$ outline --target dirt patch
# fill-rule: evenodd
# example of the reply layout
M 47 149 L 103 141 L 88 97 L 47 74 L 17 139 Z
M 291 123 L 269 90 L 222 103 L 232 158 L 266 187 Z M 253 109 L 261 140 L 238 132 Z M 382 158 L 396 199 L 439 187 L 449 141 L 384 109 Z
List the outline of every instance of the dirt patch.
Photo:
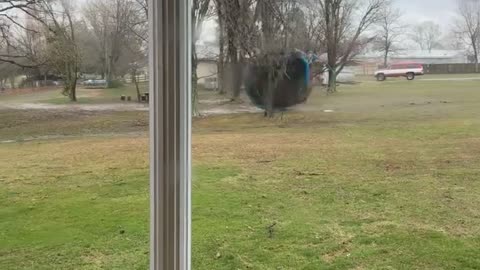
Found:
M 70 104 L 66 105 L 60 105 L 41 103 L 20 103 L 18 104 L 6 104 L 0 105 L 0 109 L 23 110 L 48 110 L 71 111 L 148 111 L 148 106 L 144 104 L 123 104 L 119 103 L 117 104 L 113 103 L 109 104 L 78 104 L 74 105 Z
M 79 96 L 77 97 L 90 98 L 94 98 L 101 97 L 104 89 L 95 89 L 83 88 Z
M 14 96 L 25 95 L 29 94 L 40 93 L 58 89 L 61 89 L 59 88 L 45 87 L 42 87 L 38 88 L 28 88 L 14 89 L 10 89 L 0 90 L 0 96 Z
M 38 110 L 61 111 L 74 111 L 72 112 L 81 111 L 98 112 L 105 111 L 148 111 L 149 109 L 148 105 L 135 103 L 127 104 L 118 103 L 102 104 L 65 104 L 61 105 L 41 103 L 14 103 L 10 104 L 0 104 L 0 110 Z M 210 105 L 199 109 L 199 113 L 201 116 L 220 115 L 245 113 L 257 113 L 262 112 L 262 110 L 251 105 L 247 104 L 238 104 L 224 103 L 222 104 Z
M 215 115 L 235 114 L 248 113 L 257 113 L 262 112 L 262 110 L 258 108 L 251 106 L 235 106 L 230 107 L 221 107 L 202 110 L 200 111 L 200 115 L 204 116 Z

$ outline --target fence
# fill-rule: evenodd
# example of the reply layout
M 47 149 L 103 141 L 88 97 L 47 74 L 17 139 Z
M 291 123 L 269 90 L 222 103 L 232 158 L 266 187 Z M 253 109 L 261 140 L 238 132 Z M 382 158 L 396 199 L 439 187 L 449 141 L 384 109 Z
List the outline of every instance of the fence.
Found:
M 141 83 L 145 83 L 149 81 L 149 77 L 148 74 L 140 74 L 136 76 L 136 78 L 137 82 Z M 126 83 L 133 83 L 132 77 L 130 74 L 129 76 L 125 76 L 124 81 Z
M 476 64 L 426 64 L 425 66 L 424 64 L 424 69 L 427 74 L 452 74 L 473 73 L 480 73 L 480 67 L 477 67 Z

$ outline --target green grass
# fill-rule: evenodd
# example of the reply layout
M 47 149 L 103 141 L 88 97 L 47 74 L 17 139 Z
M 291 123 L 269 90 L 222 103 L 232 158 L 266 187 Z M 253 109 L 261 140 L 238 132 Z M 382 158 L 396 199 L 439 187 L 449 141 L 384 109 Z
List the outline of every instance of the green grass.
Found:
M 255 114 L 219 116 L 195 119 L 194 124 L 193 149 L 193 269 L 478 269 L 480 264 L 480 169 L 480 115 L 478 82 L 393 81 L 371 82 L 340 87 L 338 93 L 327 96 L 317 89 L 307 105 L 296 112 L 289 112 L 283 118 L 267 119 Z M 68 123 L 73 116 L 38 116 L 38 120 L 27 114 L 16 115 L 24 123 L 18 127 L 13 122 L 16 116 L 9 111 L 0 113 L 2 123 L 9 121 L 10 128 L 0 128 L 0 138 L 13 139 L 17 136 L 61 135 L 63 129 L 78 137 L 0 144 L 0 269 L 144 269 L 148 267 L 148 139 L 145 134 L 129 136 L 134 119 L 145 122 L 146 114 L 116 113 L 96 113 Z M 82 137 L 85 128 L 90 134 L 115 132 L 116 136 Z
M 116 112 L 106 111 L 102 112 L 46 110 L 10 110 L 0 111 L 0 141 L 20 141 L 45 138 L 55 138 L 67 136 L 73 137 L 98 136 L 100 135 L 109 137 L 121 135 L 126 133 L 137 134 L 145 134 L 148 130 L 148 113 L 139 111 L 123 112 Z
M 134 84 L 126 84 L 118 88 L 101 89 L 97 89 L 79 88 L 78 93 L 78 99 L 76 103 L 81 104 L 92 104 L 113 103 L 117 103 L 122 102 L 119 98 L 123 95 L 131 97 L 133 102 L 137 100 L 137 94 L 136 89 Z M 43 103 L 56 104 L 67 104 L 72 103 L 65 97 L 60 95 L 60 96 L 54 98 L 43 100 L 39 101 Z M 148 87 L 147 83 L 140 83 L 139 87 L 142 94 L 147 91 Z
M 104 89 L 90 89 L 78 86 L 77 91 L 77 102 L 73 103 L 69 100 L 69 98 L 61 94 L 61 89 L 42 90 L 34 93 L 10 96 L 0 96 L 0 102 L 19 103 L 42 103 L 58 105 L 71 104 L 95 104 L 116 103 L 123 102 L 119 99 L 122 95 L 131 96 L 133 102 L 137 101 L 137 95 L 135 85 L 131 84 L 126 84 L 118 88 Z M 148 83 L 140 83 L 139 86 L 142 94 L 148 90 Z

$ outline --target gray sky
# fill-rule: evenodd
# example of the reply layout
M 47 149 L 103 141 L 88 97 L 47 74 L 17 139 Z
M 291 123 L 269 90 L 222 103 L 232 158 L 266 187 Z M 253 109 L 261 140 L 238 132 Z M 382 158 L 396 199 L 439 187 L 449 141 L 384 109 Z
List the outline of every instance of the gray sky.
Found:
M 414 24 L 429 20 L 437 23 L 441 26 L 444 33 L 449 31 L 457 8 L 456 0 L 393 0 L 395 7 L 399 8 L 402 12 L 404 20 L 406 24 Z M 215 39 L 215 23 L 207 23 L 204 27 L 202 36 L 204 40 L 210 40 Z
M 395 6 L 402 10 L 404 17 L 405 22 L 414 24 L 414 23 L 427 20 L 431 20 L 441 25 L 444 31 L 448 30 L 452 22 L 457 7 L 456 0 L 394 0 Z

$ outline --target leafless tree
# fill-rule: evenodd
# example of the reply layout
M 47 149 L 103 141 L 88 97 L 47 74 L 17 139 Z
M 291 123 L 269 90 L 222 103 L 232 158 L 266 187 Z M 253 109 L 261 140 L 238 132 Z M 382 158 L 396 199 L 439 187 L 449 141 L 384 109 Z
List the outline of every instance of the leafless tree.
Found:
M 240 96 L 241 82 L 241 75 L 240 77 L 241 69 L 239 55 L 239 44 L 244 36 L 244 35 L 241 23 L 247 19 L 241 17 L 246 15 L 241 5 L 241 0 L 222 0 L 223 13 L 224 17 L 227 48 L 227 58 L 228 66 L 227 64 L 228 71 L 229 85 L 228 85 L 232 92 L 233 101 Z
M 225 94 L 225 89 L 224 85 L 225 79 L 225 73 L 224 69 L 225 61 L 225 17 L 223 9 L 223 0 L 214 0 L 216 14 L 217 18 L 218 30 L 217 36 L 218 42 L 219 53 L 217 61 L 217 86 L 220 94 Z
M 130 25 L 129 27 L 133 34 L 139 38 L 146 46 L 148 43 L 148 0 L 132 0 L 132 7 L 134 10 L 134 14 L 136 14 L 135 19 L 130 21 Z
M 82 20 L 77 22 L 76 26 L 77 32 L 78 47 L 82 56 L 81 72 L 87 74 L 102 74 L 104 70 L 103 67 L 104 63 L 103 59 L 99 57 L 99 53 L 102 49 L 96 35 L 89 25 L 84 21 Z
M 11 64 L 24 68 L 36 68 L 41 64 L 29 61 L 29 55 L 23 54 L 19 49 L 17 40 L 18 36 L 17 31 L 23 31 L 32 33 L 37 32 L 33 29 L 28 29 L 28 26 L 25 24 L 24 19 L 18 16 L 24 14 L 23 10 L 31 8 L 38 1 L 34 0 L 0 0 L 0 50 L 1 48 L 0 62 Z
M 290 42 L 296 38 L 295 33 L 292 28 L 296 27 L 298 29 L 302 23 L 306 27 L 304 21 L 297 20 L 303 17 L 298 8 L 297 0 L 215 0 L 215 5 L 217 10 L 219 25 L 219 45 L 220 49 L 219 62 L 221 87 L 230 89 L 232 93 L 232 100 L 237 100 L 240 94 L 243 76 L 243 69 L 248 58 L 250 62 L 260 52 L 276 50 L 291 46 Z M 226 50 L 226 55 L 224 55 L 224 47 Z M 291 16 L 291 20 L 286 18 Z M 226 63 L 225 68 L 222 63 Z M 300 32 L 306 32 L 306 29 Z
M 58 2 L 52 1 L 38 1 L 35 6 L 36 10 L 26 11 L 28 14 L 47 29 L 45 38 L 47 43 L 47 60 L 50 66 L 63 76 L 64 82 L 64 87 L 63 94 L 69 97 L 71 101 L 77 101 L 76 91 L 79 69 L 81 60 L 81 56 L 78 49 L 76 35 L 75 23 L 73 15 L 74 11 L 74 7 L 70 0 L 59 0 Z
M 3 62 L 14 64 L 26 68 L 31 68 L 37 70 L 44 70 L 45 75 L 48 69 L 53 69 L 64 78 L 64 88 L 63 93 L 69 97 L 72 101 L 76 101 L 76 85 L 78 73 L 78 69 L 81 58 L 78 52 L 75 27 L 75 20 L 73 16 L 74 7 L 69 0 L 55 0 L 51 1 L 43 0 L 38 0 L 34 1 L 1 1 L 8 2 L 8 6 L 3 6 L 2 11 L 15 10 L 17 17 L 7 15 L 8 19 L 11 23 L 8 27 L 10 31 L 13 27 L 20 32 L 9 32 L 12 34 L 3 40 L 7 47 L 7 56 L 3 58 Z M 4 27 L 2 30 L 6 31 Z
M 304 47 L 306 50 L 310 50 L 317 53 L 325 52 L 325 38 L 324 29 L 322 26 L 322 18 L 318 14 L 318 5 L 316 1 L 307 1 L 305 0 L 301 2 L 300 7 L 303 12 L 304 16 L 304 20 L 306 25 L 305 34 Z
M 388 0 L 370 0 L 360 1 L 338 0 L 318 0 L 317 5 L 322 22 L 321 26 L 325 35 L 326 46 L 328 58 L 327 66 L 329 75 L 328 92 L 336 92 L 336 79 L 338 75 L 343 69 L 358 46 L 362 34 L 381 18 L 381 12 L 389 2 Z
M 478 65 L 479 67 L 480 33 L 480 0 L 458 0 L 458 17 L 455 25 L 457 34 L 461 37 L 470 48 L 473 53 L 473 58 L 476 65 L 476 72 L 480 71 Z
M 132 4 L 134 10 L 135 18 L 136 19 L 130 20 L 130 30 L 133 35 L 130 35 L 131 42 L 129 42 L 128 50 L 131 57 L 127 59 L 129 59 L 129 70 L 131 74 L 132 80 L 135 86 L 137 94 L 137 101 L 141 103 L 141 93 L 139 83 L 137 77 L 139 70 L 147 64 L 148 46 L 148 0 L 134 0 Z
M 141 99 L 142 96 L 138 79 L 137 78 L 142 67 L 145 67 L 147 63 L 147 57 L 146 52 L 141 48 L 142 44 L 137 38 L 128 43 L 127 50 L 123 55 L 123 59 L 128 66 L 128 71 L 130 74 L 132 82 L 135 86 L 137 97 L 137 101 L 139 102 L 143 101 Z
M 376 39 L 376 46 L 383 54 L 384 62 L 384 66 L 388 66 L 388 61 L 389 55 L 397 49 L 399 48 L 397 44 L 405 29 L 405 26 L 401 24 L 401 19 L 402 15 L 400 10 L 392 8 L 391 6 L 387 6 L 382 9 L 380 15 L 380 19 L 377 24 L 378 28 L 378 35 Z
M 194 115 L 197 114 L 197 109 L 198 89 L 198 74 L 197 76 L 198 59 L 196 46 L 198 41 L 199 40 L 203 25 L 208 15 L 211 6 L 210 0 L 193 0 L 192 13 L 192 61 L 192 110 Z
M 97 37 L 101 49 L 99 57 L 103 63 L 103 74 L 107 81 L 107 87 L 112 87 L 112 83 L 116 76 L 117 66 L 125 48 L 124 46 L 128 40 L 130 35 L 134 34 L 146 40 L 145 33 L 136 32 L 134 27 L 145 23 L 146 19 L 141 17 L 136 6 L 129 0 L 102 0 L 100 1 L 90 1 L 84 10 L 84 14 Z
M 468 47 L 468 41 L 465 40 L 465 35 L 460 32 L 453 24 L 452 26 L 448 32 L 444 35 L 443 36 L 440 42 L 443 46 L 445 49 L 454 50 L 458 50 L 469 51 Z
M 441 38 L 442 33 L 439 25 L 431 21 L 426 21 L 414 27 L 413 28 L 413 32 L 410 38 L 423 50 L 427 50 L 430 52 L 439 45 L 439 42 Z
M 7 83 L 9 83 L 9 89 L 10 87 L 12 89 L 16 87 L 15 82 L 15 77 L 20 74 L 21 70 L 21 68 L 17 66 L 10 63 L 0 61 L 0 88 L 3 89 L 7 88 Z

